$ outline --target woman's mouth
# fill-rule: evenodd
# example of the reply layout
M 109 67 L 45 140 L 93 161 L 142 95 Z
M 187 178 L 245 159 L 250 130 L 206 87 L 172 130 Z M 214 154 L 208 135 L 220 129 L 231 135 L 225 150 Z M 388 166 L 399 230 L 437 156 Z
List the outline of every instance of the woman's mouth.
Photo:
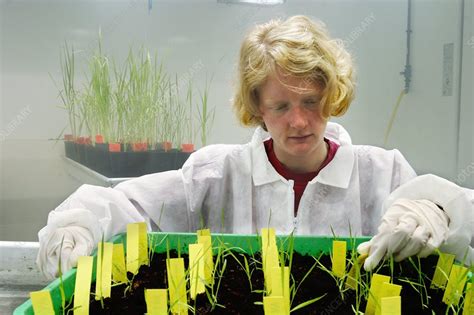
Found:
M 304 135 L 302 136 L 291 136 L 290 135 L 289 140 L 300 142 L 306 141 L 310 136 L 311 138 L 311 135 Z

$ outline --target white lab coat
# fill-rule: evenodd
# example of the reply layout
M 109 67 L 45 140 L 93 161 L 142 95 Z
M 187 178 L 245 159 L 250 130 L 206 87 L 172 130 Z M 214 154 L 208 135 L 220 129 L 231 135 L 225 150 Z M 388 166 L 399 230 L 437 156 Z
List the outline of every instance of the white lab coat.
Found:
M 427 199 L 443 207 L 450 220 L 448 238 L 441 250 L 454 254 L 468 264 L 474 262 L 474 249 L 469 246 L 474 230 L 474 191 L 462 188 L 448 181 L 433 175 L 416 176 L 414 171 L 398 150 L 385 150 L 377 147 L 352 145 L 350 137 L 343 127 L 334 123 L 328 123 L 325 136 L 340 145 L 333 159 L 307 186 L 301 199 L 296 219 L 293 212 L 294 202 L 293 181 L 286 180 L 276 172 L 268 160 L 263 142 L 270 135 L 258 127 L 250 143 L 242 145 L 210 145 L 192 154 L 181 170 L 163 172 L 144 176 L 124 182 L 113 188 L 84 185 L 48 215 L 48 224 L 38 233 L 40 244 L 37 263 L 43 273 L 52 279 L 57 273 L 59 255 L 62 259 L 63 271 L 71 268 L 80 256 L 89 254 L 102 237 L 106 239 L 125 231 L 128 223 L 146 221 L 150 228 L 165 231 L 183 231 L 190 232 L 206 227 L 216 232 L 249 234 L 258 232 L 262 227 L 275 227 L 277 234 L 316 235 L 358 236 L 376 234 L 384 212 L 398 198 L 415 199 Z
M 95 242 L 99 241 L 102 233 L 107 238 L 124 231 L 127 223 L 146 220 L 150 225 L 163 231 L 194 231 L 199 228 L 208 227 L 214 232 L 239 233 L 246 234 L 255 233 L 262 227 L 275 227 L 277 234 L 287 234 L 293 231 L 298 235 L 332 235 L 333 230 L 337 236 L 358 236 L 375 234 L 382 215 L 382 203 L 394 189 L 417 175 L 398 150 L 386 150 L 371 146 L 352 145 L 349 134 L 342 126 L 329 122 L 325 136 L 340 145 L 334 158 L 307 186 L 301 199 L 296 218 L 293 210 L 294 200 L 293 181 L 285 179 L 277 173 L 268 160 L 263 142 L 270 135 L 258 127 L 251 142 L 243 145 L 209 145 L 192 154 L 181 170 L 158 173 L 144 176 L 124 182 L 112 188 L 83 185 L 51 213 L 46 227 L 39 233 L 40 238 L 46 238 L 52 227 L 74 225 L 86 226 L 94 236 Z M 88 218 L 87 223 L 81 223 L 80 214 L 72 218 L 61 212 L 76 208 L 86 209 L 83 216 Z M 90 224 L 92 216 L 98 224 Z

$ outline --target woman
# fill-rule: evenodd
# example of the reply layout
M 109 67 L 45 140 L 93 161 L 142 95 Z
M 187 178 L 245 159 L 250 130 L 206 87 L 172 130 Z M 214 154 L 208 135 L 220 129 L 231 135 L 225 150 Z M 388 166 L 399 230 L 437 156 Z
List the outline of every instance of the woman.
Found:
M 146 220 L 151 228 L 166 231 L 192 231 L 207 226 L 214 232 L 241 233 L 257 233 L 261 227 L 274 227 L 278 234 L 329 235 L 333 232 L 340 236 L 374 235 L 385 213 L 377 235 L 372 241 L 361 246 L 360 251 L 369 254 L 365 267 L 370 270 L 387 254 L 394 254 L 398 260 L 416 254 L 426 255 L 444 243 L 460 257 L 470 243 L 472 207 L 466 190 L 434 176 L 416 177 L 415 173 L 398 150 L 387 151 L 376 147 L 352 145 L 349 135 L 342 126 L 328 122 L 330 117 L 344 115 L 352 101 L 354 92 L 353 68 L 350 56 L 338 42 L 329 38 L 324 28 L 303 16 L 294 16 L 285 21 L 272 21 L 255 27 L 244 39 L 240 52 L 239 84 L 233 103 L 240 122 L 247 126 L 258 126 L 250 143 L 242 145 L 211 145 L 193 153 L 181 170 L 152 174 L 122 183 L 113 189 L 83 185 L 49 215 L 47 226 L 39 232 L 40 248 L 38 263 L 43 273 L 51 277 L 57 274 L 58 256 L 62 255 L 63 271 L 75 265 L 78 256 L 89 254 L 104 234 L 106 239 L 125 230 L 128 223 Z M 439 190 L 451 192 L 441 199 Z

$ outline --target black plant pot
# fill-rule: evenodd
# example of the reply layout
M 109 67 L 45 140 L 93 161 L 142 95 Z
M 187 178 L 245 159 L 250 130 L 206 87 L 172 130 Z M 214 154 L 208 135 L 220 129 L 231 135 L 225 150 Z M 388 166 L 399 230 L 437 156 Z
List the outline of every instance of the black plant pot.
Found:
M 108 159 L 108 144 L 95 144 L 95 146 L 88 146 L 86 149 L 86 166 L 95 171 L 104 175 L 107 171 L 108 165 L 109 164 Z
M 64 141 L 65 149 L 65 156 L 73 160 L 77 160 L 77 154 L 74 141 Z
M 76 161 L 84 165 L 86 164 L 85 153 L 85 149 L 86 145 L 84 144 L 75 143 L 76 153 L 77 157 Z
M 93 170 L 109 178 L 136 177 L 147 174 L 180 169 L 191 153 L 183 152 L 173 149 L 166 152 L 161 149 L 147 151 L 133 152 L 129 151 L 123 152 L 108 152 L 108 144 L 97 144 L 94 146 L 74 143 L 72 142 L 66 145 L 67 150 L 66 155 L 72 159 Z M 121 149 L 130 149 L 126 146 L 122 145 Z
M 146 173 L 153 173 L 176 169 L 175 162 L 177 152 L 176 148 L 168 151 L 160 150 L 155 151 L 148 162 L 146 168 Z
M 183 164 L 184 164 L 191 154 L 192 153 L 187 152 L 183 152 L 179 151 L 176 156 L 175 164 L 175 168 L 178 169 L 182 168 Z

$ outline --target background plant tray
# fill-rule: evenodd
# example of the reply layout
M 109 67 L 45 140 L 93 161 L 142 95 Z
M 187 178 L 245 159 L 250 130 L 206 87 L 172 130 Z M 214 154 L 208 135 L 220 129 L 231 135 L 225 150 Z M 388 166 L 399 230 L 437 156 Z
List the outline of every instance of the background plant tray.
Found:
M 175 149 L 166 152 L 163 150 L 152 150 L 141 152 L 109 152 L 104 145 L 93 146 L 75 143 L 71 141 L 65 141 L 65 153 L 67 157 L 107 177 L 114 178 L 121 177 L 135 177 L 158 172 L 180 169 L 191 153 L 182 152 Z
M 196 243 L 197 237 L 195 233 L 156 233 L 150 233 L 150 240 L 149 244 L 156 244 L 154 251 L 158 253 L 162 253 L 166 252 L 166 247 L 168 242 L 170 249 L 179 249 L 183 253 L 187 253 L 189 244 Z M 333 237 L 294 236 L 294 251 L 302 255 L 316 255 L 322 253 L 328 254 L 332 247 Z M 235 248 L 235 251 L 243 251 L 249 253 L 260 252 L 259 236 L 255 235 L 217 234 L 212 234 L 213 242 L 223 242 L 230 245 Z M 76 269 L 74 268 L 64 275 L 63 278 L 66 299 L 69 300 L 73 294 L 76 275 Z M 61 304 L 61 300 L 59 288 L 59 279 L 56 279 L 43 289 L 51 292 L 54 308 L 58 313 Z M 19 315 L 34 314 L 30 299 L 15 309 L 14 315 Z M 354 248 L 359 244 L 370 239 L 366 237 L 352 239 L 340 238 L 348 241 L 348 250 Z M 112 238 L 110 241 L 116 243 L 126 243 L 125 234 L 121 234 Z M 96 258 L 94 252 L 94 265 L 92 279 L 95 280 L 95 268 Z M 288 237 L 277 237 L 277 242 L 286 238 Z

